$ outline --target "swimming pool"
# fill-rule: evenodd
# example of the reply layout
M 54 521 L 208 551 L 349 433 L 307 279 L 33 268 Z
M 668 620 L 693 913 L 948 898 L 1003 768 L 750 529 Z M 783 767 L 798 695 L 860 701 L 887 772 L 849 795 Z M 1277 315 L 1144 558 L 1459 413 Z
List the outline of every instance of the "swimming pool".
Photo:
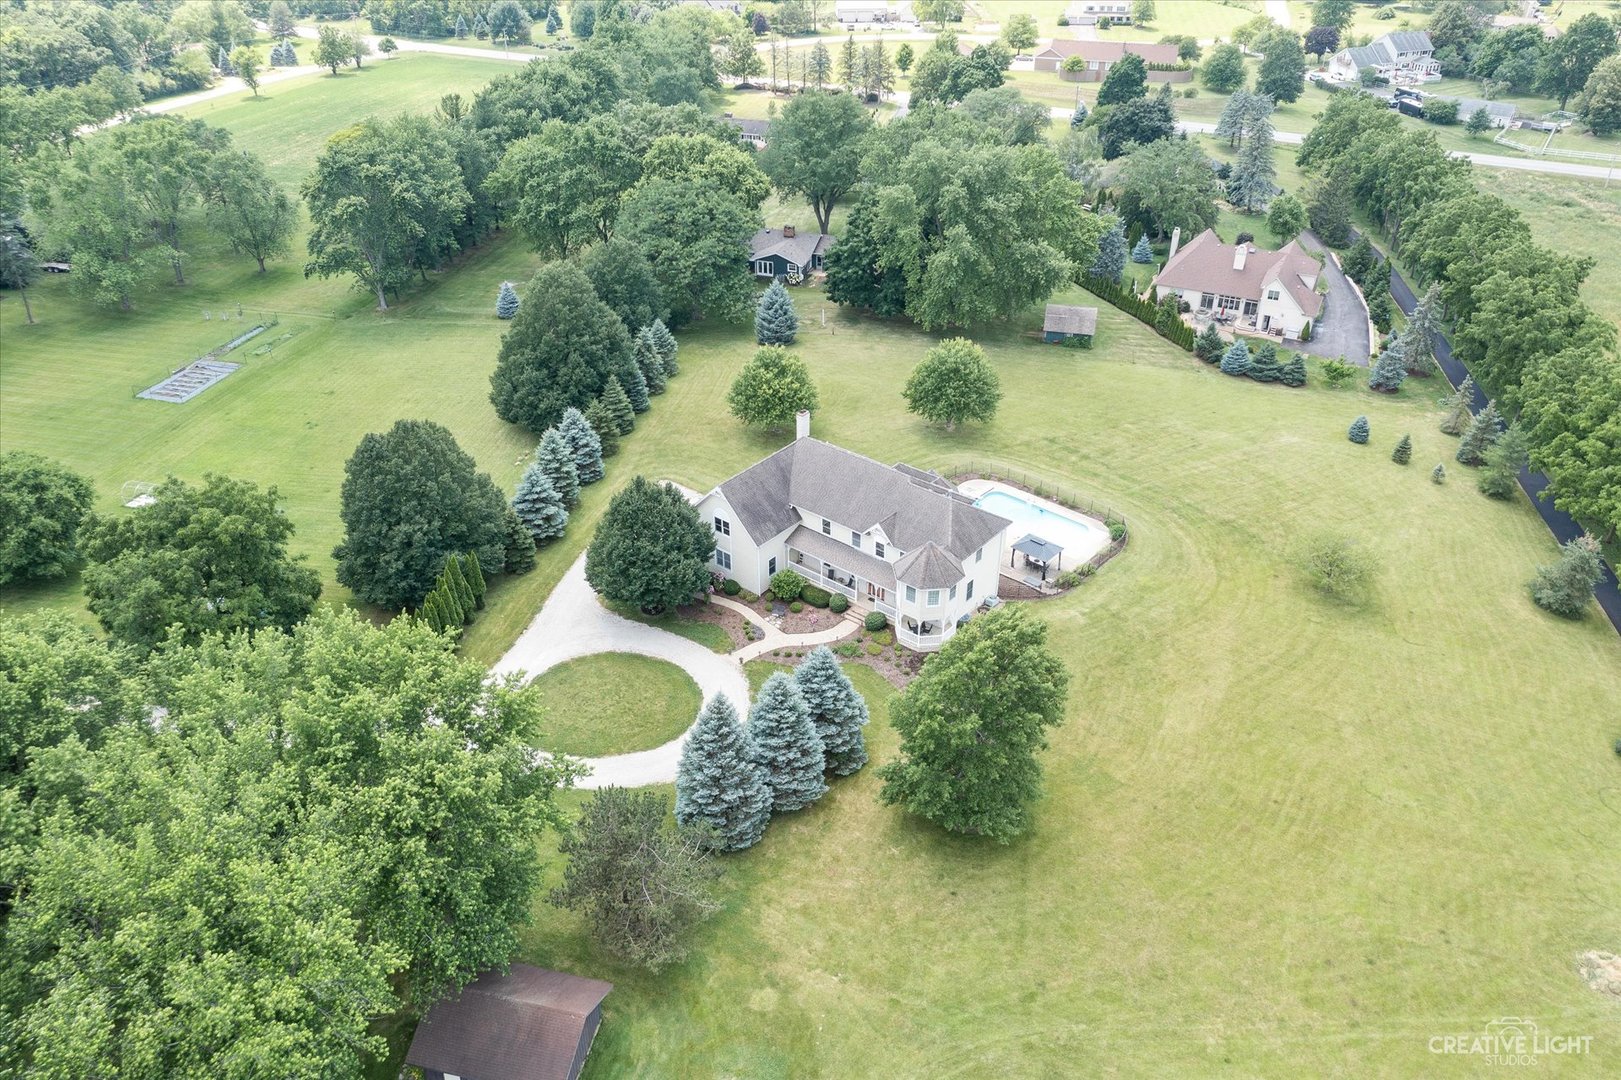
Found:
M 1010 546 L 1028 533 L 1062 546 L 1061 565 L 1067 569 L 1091 558 L 1110 543 L 1109 529 L 1103 524 L 1050 502 L 992 481 L 983 493 L 975 497 L 974 506 L 1011 520 L 1007 541 Z

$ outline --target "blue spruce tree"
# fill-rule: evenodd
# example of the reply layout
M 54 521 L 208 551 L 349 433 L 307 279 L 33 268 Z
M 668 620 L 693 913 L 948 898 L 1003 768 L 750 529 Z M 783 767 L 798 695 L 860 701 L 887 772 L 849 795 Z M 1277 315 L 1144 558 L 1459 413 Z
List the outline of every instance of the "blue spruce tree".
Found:
M 463 14 L 458 13 L 453 29 L 454 36 L 459 39 L 463 39 L 468 36 L 469 30 Z
M 1091 276 L 1101 278 L 1113 282 L 1118 282 L 1125 269 L 1127 257 L 1125 230 L 1122 222 L 1117 217 L 1109 229 L 1100 240 L 1098 256 L 1087 272 Z
M 555 35 L 561 30 L 562 24 L 562 19 L 555 4 L 548 9 L 545 21 L 545 32 L 549 35 Z
M 559 538 L 564 534 L 569 516 L 561 496 L 541 465 L 537 462 L 530 465 L 521 479 L 512 502 L 513 509 L 536 543 Z
M 535 451 L 535 461 L 546 475 L 562 499 L 565 507 L 571 510 L 579 503 L 579 478 L 573 452 L 557 428 L 549 428 L 543 435 Z
M 1488 401 L 1486 407 L 1473 418 L 1463 436 L 1456 454 L 1456 461 L 1469 466 L 1484 464 L 1486 453 L 1500 436 L 1501 418 L 1494 401 Z
M 1083 126 L 1088 115 L 1088 109 L 1084 102 L 1078 100 L 1076 106 L 1071 118 L 1071 128 L 1077 128 Z
M 1220 370 L 1227 375 L 1240 376 L 1248 373 L 1251 362 L 1250 353 L 1247 344 L 1240 339 L 1235 341 L 1223 354 L 1220 364 Z
M 1145 232 L 1138 240 L 1131 253 L 1131 260 L 1136 263 L 1143 264 L 1153 263 L 1153 254 L 1151 246 Z
M 500 287 L 496 307 L 496 315 L 503 320 L 509 320 L 515 317 L 520 307 L 520 298 L 511 282 L 503 282 Z
M 645 413 L 650 407 L 650 397 L 647 382 L 639 367 L 634 361 L 620 374 L 620 381 L 634 413 Z
M 712 830 L 720 850 L 743 850 L 760 841 L 770 820 L 772 795 L 753 756 L 750 738 L 729 699 L 721 693 L 703 706 L 681 755 L 676 782 L 675 818 L 684 827 L 706 827 Z
M 228 52 L 224 46 L 221 46 L 218 52 L 216 67 L 222 76 L 235 76 L 235 70 L 230 61 Z
M 826 770 L 838 776 L 850 775 L 864 766 L 868 760 L 862 729 L 870 720 L 867 705 L 842 669 L 831 649 L 824 645 L 815 648 L 794 673 L 794 678 L 805 700 L 818 734 L 823 743 Z
M 659 355 L 653 338 L 651 325 L 642 329 L 636 336 L 633 348 L 635 361 L 638 369 L 642 374 L 649 393 L 655 395 L 663 393 L 666 388 L 666 377 L 662 359 Z
M 783 673 L 772 674 L 762 687 L 748 718 L 753 760 L 761 769 L 764 781 L 772 793 L 773 812 L 798 810 L 816 801 L 828 789 L 824 779 L 825 757 L 823 747 L 805 701 L 793 677 Z
M 1367 417 L 1363 415 L 1356 418 L 1348 429 L 1348 439 L 1354 443 L 1364 445 L 1369 442 L 1370 432 L 1370 425 Z
M 601 480 L 604 475 L 602 444 L 600 438 L 582 412 L 578 408 L 570 407 L 564 412 L 557 429 L 573 455 L 578 484 L 587 485 Z
M 1370 373 L 1369 384 L 1370 389 L 1381 392 L 1394 393 L 1400 388 L 1407 376 L 1405 353 L 1402 337 L 1393 334 L 1387 341 Z
M 785 286 L 779 281 L 773 281 L 761 296 L 757 306 L 755 322 L 758 343 L 785 345 L 793 343 L 797 334 L 798 322 L 792 299 Z
M 673 377 L 679 373 L 677 360 L 678 344 L 673 334 L 661 319 L 655 319 L 649 328 L 656 350 L 662 361 L 666 378 Z

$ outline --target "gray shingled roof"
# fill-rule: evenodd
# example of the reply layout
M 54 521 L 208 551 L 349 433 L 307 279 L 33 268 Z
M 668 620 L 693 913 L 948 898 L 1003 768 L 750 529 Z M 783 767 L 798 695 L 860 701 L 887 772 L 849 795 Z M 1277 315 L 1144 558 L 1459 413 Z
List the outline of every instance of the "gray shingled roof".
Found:
M 793 237 L 784 237 L 779 229 L 763 229 L 755 234 L 751 241 L 751 261 L 776 255 L 802 267 L 810 266 L 813 254 L 824 253 L 832 245 L 833 239 L 832 235 L 797 231 Z
M 911 550 L 893 565 L 897 581 L 919 588 L 945 588 L 955 584 L 963 578 L 964 570 L 962 562 L 930 541 L 917 549 Z
M 898 465 L 892 467 L 813 438 L 800 438 L 721 484 L 719 488 L 749 536 L 759 545 L 801 522 L 795 508 L 863 532 L 880 525 L 892 545 L 909 554 L 931 541 L 958 558 L 971 554 L 1008 527 L 1009 520 L 979 509 L 932 474 Z
M 1396 31 L 1381 37 L 1380 41 L 1388 40 L 1391 45 L 1399 52 L 1428 52 L 1433 51 L 1433 46 L 1430 36 L 1424 31 Z
M 771 125 L 770 120 L 764 120 L 726 116 L 724 119 L 726 123 L 738 129 L 741 133 L 754 135 L 764 138 L 768 137 Z
M 895 585 L 894 572 L 888 562 L 839 542 L 831 537 L 801 525 L 788 535 L 786 543 L 789 547 L 853 573 L 880 586 L 893 590 Z M 813 572 L 810 576 L 814 580 L 816 576 Z
M 1394 58 L 1382 48 L 1375 45 L 1355 47 L 1343 50 L 1358 69 L 1369 67 L 1374 67 L 1392 62 Z
M 1048 304 L 1046 307 L 1043 328 L 1044 332 L 1059 332 L 1068 334 L 1095 335 L 1098 310 L 1094 307 L 1090 307 Z
M 540 1078 L 568 1079 L 587 1019 L 612 989 L 610 983 L 514 963 L 509 974 L 487 973 L 466 987 L 457 997 L 444 999 L 433 1006 L 418 1026 L 406 1058 L 408 1064 L 440 1072 L 488 1080 L 536 1080 Z

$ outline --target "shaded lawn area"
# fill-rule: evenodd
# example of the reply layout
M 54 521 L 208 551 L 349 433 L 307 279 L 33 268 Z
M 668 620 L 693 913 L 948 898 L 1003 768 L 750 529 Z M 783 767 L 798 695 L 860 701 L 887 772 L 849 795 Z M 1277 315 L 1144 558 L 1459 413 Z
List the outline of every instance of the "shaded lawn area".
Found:
M 616 615 L 664 630 L 693 641 L 717 653 L 727 653 L 733 650 L 733 640 L 723 627 L 715 623 L 684 617 L 677 611 L 667 611 L 658 615 L 647 615 L 632 605 L 612 603 L 605 603 Z
M 585 757 L 593 757 L 651 749 L 678 737 L 692 724 L 702 703 L 698 686 L 680 667 L 665 660 L 625 653 L 601 653 L 570 660 L 537 676 L 532 683 L 545 707 L 540 745 L 548 750 Z

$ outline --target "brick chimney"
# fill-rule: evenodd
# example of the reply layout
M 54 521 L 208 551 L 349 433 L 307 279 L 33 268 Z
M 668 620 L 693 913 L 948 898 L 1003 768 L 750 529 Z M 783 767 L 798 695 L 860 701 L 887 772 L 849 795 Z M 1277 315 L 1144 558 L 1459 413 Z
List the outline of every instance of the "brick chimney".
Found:
M 801 410 L 796 413 L 795 419 L 796 431 L 796 440 L 808 438 L 810 434 L 811 412 L 807 410 Z
M 788 224 L 784 224 L 782 228 L 782 238 L 794 238 L 796 235 L 796 230 L 794 225 Z
M 1238 244 L 1235 249 L 1232 267 L 1236 271 L 1243 271 L 1247 256 L 1248 244 Z

